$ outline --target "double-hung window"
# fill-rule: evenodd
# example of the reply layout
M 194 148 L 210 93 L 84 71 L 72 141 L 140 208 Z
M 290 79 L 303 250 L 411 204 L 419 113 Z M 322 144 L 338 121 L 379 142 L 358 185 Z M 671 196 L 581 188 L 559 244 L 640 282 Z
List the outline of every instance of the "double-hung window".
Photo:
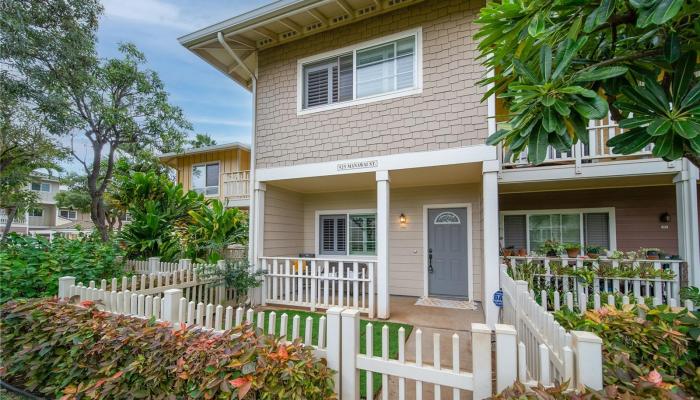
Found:
M 62 209 L 59 211 L 60 217 L 67 219 L 73 220 L 77 219 L 77 211 L 68 209 Z
M 301 64 L 301 110 L 327 107 L 335 104 L 348 103 L 358 100 L 374 98 L 381 99 L 387 96 L 420 88 L 419 64 L 420 30 L 397 35 L 387 39 L 359 45 L 351 48 L 339 50 L 337 54 Z
M 50 183 L 31 182 L 31 190 L 36 191 L 46 192 L 50 192 L 51 188 Z
M 208 196 L 211 195 L 219 195 L 219 162 L 215 163 L 211 163 L 196 165 L 192 167 L 192 190 L 198 193 L 201 193 Z
M 324 255 L 376 255 L 376 214 L 357 214 L 343 214 L 321 215 L 319 218 L 319 254 Z

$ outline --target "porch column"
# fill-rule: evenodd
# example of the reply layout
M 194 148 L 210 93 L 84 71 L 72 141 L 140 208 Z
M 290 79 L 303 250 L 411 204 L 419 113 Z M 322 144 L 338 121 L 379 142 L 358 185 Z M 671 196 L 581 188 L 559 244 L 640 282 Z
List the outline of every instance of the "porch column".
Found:
M 377 253 L 377 303 L 378 307 L 377 314 L 379 319 L 386 319 L 390 317 L 389 284 L 389 229 L 390 197 L 390 181 L 388 171 L 376 171 L 377 191 L 377 221 L 376 225 Z
M 263 255 L 264 243 L 264 234 L 265 200 L 266 184 L 263 182 L 255 181 L 254 194 L 255 198 L 254 205 L 254 214 L 252 224 L 253 228 L 251 237 L 249 235 L 249 240 L 253 241 L 251 248 L 252 252 L 249 256 L 250 260 L 249 261 L 254 265 L 256 270 L 262 269 L 258 259 Z M 261 304 L 262 300 L 262 291 L 258 288 L 254 290 L 253 301 L 257 304 Z
M 482 296 L 482 304 L 486 323 L 492 330 L 498 322 L 499 308 L 493 303 L 493 295 L 500 288 L 499 275 L 499 243 L 498 173 L 500 166 L 498 160 L 483 161 L 482 171 L 483 175 L 482 190 L 483 233 Z
M 679 256 L 688 263 L 688 284 L 694 286 L 700 286 L 700 236 L 698 226 L 698 208 L 697 191 L 698 169 L 687 160 L 682 160 L 683 168 L 681 172 L 673 179 L 676 187 L 676 196 Z

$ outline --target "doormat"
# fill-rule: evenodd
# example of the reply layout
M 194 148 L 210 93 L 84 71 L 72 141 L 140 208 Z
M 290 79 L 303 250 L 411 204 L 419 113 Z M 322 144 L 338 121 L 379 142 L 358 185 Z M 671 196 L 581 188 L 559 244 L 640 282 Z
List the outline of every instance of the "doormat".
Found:
M 415 304 L 419 306 L 424 306 L 446 308 L 457 309 L 472 310 L 476 310 L 477 308 L 473 302 L 469 301 L 453 300 L 436 298 L 426 297 L 420 297 Z

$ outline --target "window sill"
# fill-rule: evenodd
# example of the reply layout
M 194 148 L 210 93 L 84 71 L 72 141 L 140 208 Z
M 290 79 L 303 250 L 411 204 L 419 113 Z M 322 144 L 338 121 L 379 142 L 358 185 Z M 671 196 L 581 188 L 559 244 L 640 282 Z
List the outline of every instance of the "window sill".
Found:
M 354 106 L 402 97 L 420 94 L 422 93 L 422 87 L 419 87 L 411 89 L 405 90 L 362 98 L 344 102 L 337 103 L 305 109 L 297 109 L 297 116 L 301 116 L 311 114 Z

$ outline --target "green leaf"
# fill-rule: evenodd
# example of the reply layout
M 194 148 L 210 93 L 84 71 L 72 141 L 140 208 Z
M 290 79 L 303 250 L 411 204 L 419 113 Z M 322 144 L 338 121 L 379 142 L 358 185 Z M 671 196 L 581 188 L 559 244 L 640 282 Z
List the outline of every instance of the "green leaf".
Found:
M 680 136 L 687 139 L 692 139 L 696 137 L 700 134 L 700 123 L 690 120 L 685 120 L 683 121 L 674 121 L 672 124 L 673 131 Z
M 604 67 L 591 70 L 584 71 L 577 73 L 574 77 L 574 82 L 587 82 L 604 80 L 610 78 L 622 75 L 628 72 L 628 68 L 623 66 L 614 66 L 610 67 Z
M 677 33 L 672 31 L 667 38 L 664 47 L 664 56 L 667 62 L 675 62 L 680 56 L 681 48 Z
M 694 106 L 700 102 L 700 81 L 689 91 L 683 99 L 681 103 L 681 108 L 683 109 L 690 108 Z
M 682 7 L 684 0 L 661 0 L 657 6 L 653 14 L 652 19 L 655 24 L 659 25 L 663 24 L 674 17 Z
M 562 124 L 559 120 L 561 118 L 552 107 L 545 107 L 543 111 L 542 125 L 547 132 L 555 132 L 560 128 Z
M 568 94 L 573 94 L 580 95 L 585 97 L 592 98 L 597 97 L 597 93 L 595 91 L 578 86 L 568 86 L 557 90 L 561 93 Z
M 526 79 L 530 83 L 537 83 L 539 82 L 535 76 L 521 61 L 517 59 L 513 59 L 513 65 L 515 70 L 517 74 Z
M 541 164 L 545 160 L 547 155 L 548 141 L 548 134 L 545 130 L 541 124 L 539 128 L 532 133 L 529 138 L 528 147 L 528 159 L 530 163 L 537 164 Z
M 629 129 L 641 127 L 645 127 L 653 121 L 655 120 L 655 117 L 644 117 L 635 115 L 620 121 L 619 126 L 623 129 Z
M 582 100 L 578 101 L 574 104 L 574 108 L 579 114 L 585 118 L 590 119 L 601 119 L 606 117 L 608 113 L 608 105 L 606 101 L 597 95 L 595 98 L 589 99 L 586 101 Z
M 512 131 L 504 129 L 499 129 L 498 131 L 488 137 L 485 144 L 494 146 L 496 145 L 508 136 Z
M 615 153 L 624 154 L 633 154 L 643 149 L 650 143 L 652 139 L 643 128 L 636 128 L 614 137 L 607 142 L 607 146 L 613 148 Z
M 543 45 L 541 49 L 540 54 L 540 67 L 543 72 L 543 78 L 544 82 L 549 81 L 551 75 L 552 59 L 552 54 L 551 47 L 547 45 Z
M 695 71 L 697 54 L 693 51 L 683 54 L 675 65 L 671 87 L 672 98 L 676 101 L 683 98 L 687 93 L 690 83 L 693 79 Z
M 560 100 L 556 100 L 553 105 L 554 109 L 561 115 L 565 117 L 569 116 L 570 114 L 570 109 L 566 103 Z
M 668 132 L 672 125 L 671 121 L 665 118 L 655 118 L 649 125 L 646 129 L 647 133 L 652 136 L 659 136 L 664 135 Z
M 528 26 L 528 32 L 530 36 L 535 37 L 539 36 L 544 30 L 545 18 L 544 14 L 540 12 L 536 14 L 530 22 Z
M 557 99 L 553 96 L 548 94 L 546 95 L 541 97 L 540 100 L 540 101 L 544 106 L 549 107 L 553 105 Z
M 596 27 L 598 25 L 596 25 L 598 17 L 599 10 L 600 9 L 596 8 L 588 15 L 584 24 L 584 32 L 589 33 L 593 31 Z M 571 39 L 575 39 L 575 37 L 573 38 L 569 38 Z
M 574 40 L 578 37 L 581 27 L 582 21 L 582 17 L 580 14 L 579 16 L 575 18 L 567 34 L 567 38 Z
M 550 144 L 557 150 L 561 152 L 571 152 L 572 143 L 571 139 L 567 134 L 561 135 L 555 132 L 551 132 L 548 137 Z
M 607 21 L 613 13 L 615 9 L 615 0 L 602 0 L 601 3 L 596 11 L 595 23 L 597 27 Z
M 658 137 L 655 142 L 652 150 L 652 154 L 657 157 L 664 158 L 672 152 L 673 142 L 673 134 L 663 135 Z
M 552 79 L 555 80 L 568 68 L 571 61 L 580 49 L 588 40 L 588 36 L 583 36 L 575 42 L 568 39 L 564 43 L 564 48 L 563 53 L 560 58 L 558 54 L 558 61 L 557 66 L 552 76 Z

